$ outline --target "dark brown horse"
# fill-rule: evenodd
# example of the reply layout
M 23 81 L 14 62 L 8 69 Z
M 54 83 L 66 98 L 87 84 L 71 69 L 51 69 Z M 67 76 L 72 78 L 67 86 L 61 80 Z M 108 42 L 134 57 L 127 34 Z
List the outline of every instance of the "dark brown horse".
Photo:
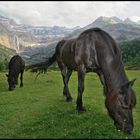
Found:
M 85 111 L 85 108 L 83 107 L 82 96 L 84 89 L 84 84 L 85 74 L 88 72 L 93 72 L 97 73 L 99 77 L 104 89 L 104 93 L 106 97 L 105 102 L 106 107 L 110 116 L 114 121 L 116 128 L 124 131 L 130 133 L 133 129 L 134 124 L 133 123 L 133 119 L 132 110 L 136 103 L 136 97 L 133 90 L 132 91 L 132 86 L 135 80 L 129 81 L 125 72 L 122 60 L 120 51 L 112 37 L 104 31 L 98 28 L 93 28 L 87 30 L 80 34 L 78 38 L 70 40 L 63 40 L 58 43 L 56 47 L 56 50 L 54 54 L 48 61 L 28 66 L 27 70 L 28 69 L 32 69 L 30 70 L 35 71 L 39 70 L 42 71 L 46 71 L 49 66 L 54 62 L 57 61 L 62 74 L 64 85 L 63 93 L 66 97 L 67 102 L 72 100 L 72 98 L 68 86 L 68 82 L 73 70 L 76 70 L 78 73 L 78 88 L 77 107 L 76 107 L 79 112 Z
M 13 56 L 9 62 L 9 74 L 6 74 L 7 78 L 8 76 L 7 80 L 9 85 L 9 91 L 14 90 L 17 84 L 18 84 L 18 80 L 19 74 L 21 74 L 20 76 L 21 84 L 20 82 L 20 87 L 24 86 L 23 85 L 23 75 L 25 67 L 25 63 L 23 59 L 18 55 L 14 55 L 16 56 Z

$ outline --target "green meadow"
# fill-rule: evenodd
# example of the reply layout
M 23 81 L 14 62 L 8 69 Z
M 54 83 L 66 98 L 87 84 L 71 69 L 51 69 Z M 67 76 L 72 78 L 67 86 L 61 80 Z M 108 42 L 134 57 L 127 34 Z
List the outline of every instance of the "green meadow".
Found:
M 103 95 L 103 91 L 102 86 L 99 79 L 95 73 L 90 73 L 86 74 L 85 84 L 85 88 L 83 96 L 83 102 L 86 109 L 85 113 L 78 114 L 76 110 L 77 86 L 77 73 L 74 71 L 69 82 L 69 88 L 74 101 L 70 102 L 66 102 L 63 93 L 63 83 L 60 71 L 49 70 L 46 74 L 40 74 L 38 77 L 36 83 L 34 80 L 37 73 L 24 72 L 24 87 L 20 89 L 19 84 L 14 91 L 8 91 L 8 85 L 7 80 L 5 76 L 6 72 L 1 72 L 0 75 L 0 139 L 24 139 L 60 139 L 103 139 L 111 138 L 128 139 L 136 139 L 140 138 L 140 71 L 126 71 L 129 79 L 137 78 L 133 87 L 137 97 L 137 104 L 133 111 L 134 125 L 134 129 L 132 134 L 128 134 L 118 131 L 115 127 L 112 120 L 107 113 L 104 102 L 106 97 Z

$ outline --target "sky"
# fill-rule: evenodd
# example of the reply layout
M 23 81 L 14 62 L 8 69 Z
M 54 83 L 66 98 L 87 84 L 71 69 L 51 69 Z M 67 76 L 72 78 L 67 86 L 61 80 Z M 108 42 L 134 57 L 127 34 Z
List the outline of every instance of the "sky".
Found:
M 53 25 L 61 26 L 65 26 L 71 28 L 77 26 L 83 27 L 91 23 L 100 16 L 105 16 L 107 17 L 116 16 L 123 20 L 128 17 L 129 18 L 134 21 L 136 21 L 140 20 L 140 2 L 138 1 L 0 1 L 0 15 L 6 16 L 14 18 L 17 22 L 18 23 L 31 25 L 36 26 L 55 26 Z

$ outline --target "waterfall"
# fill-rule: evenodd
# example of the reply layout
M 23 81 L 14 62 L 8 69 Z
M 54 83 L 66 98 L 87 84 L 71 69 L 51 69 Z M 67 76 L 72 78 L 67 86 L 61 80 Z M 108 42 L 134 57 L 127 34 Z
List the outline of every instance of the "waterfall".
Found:
M 18 53 L 20 53 L 19 48 L 19 41 L 17 36 L 15 36 L 15 45 L 16 53 L 20 54 Z

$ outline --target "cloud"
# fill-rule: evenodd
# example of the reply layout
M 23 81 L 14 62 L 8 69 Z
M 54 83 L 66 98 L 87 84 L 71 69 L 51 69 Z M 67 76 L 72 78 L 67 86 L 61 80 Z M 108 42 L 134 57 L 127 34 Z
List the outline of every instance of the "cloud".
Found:
M 131 16 L 133 17 L 130 17 L 133 21 L 138 22 L 136 21 L 140 21 L 140 17 L 136 16 Z
M 31 1 L 27 2 L 23 1 L 12 2 L 8 1 L 10 2 L 0 2 L 0 14 L 15 18 L 19 22 L 24 24 L 35 25 L 53 26 L 55 25 L 71 27 L 78 26 L 85 26 L 90 23 L 94 21 L 97 17 L 102 16 L 116 16 L 122 19 L 129 17 L 133 19 L 135 18 L 133 17 L 140 17 L 139 6 L 140 8 L 140 2 L 120 1 L 122 2 L 101 1 L 97 2 L 87 1 L 78 1 L 74 2 L 70 1 L 60 1 L 62 2 L 55 1 L 57 2 L 51 1 L 53 2 L 45 1 Z

